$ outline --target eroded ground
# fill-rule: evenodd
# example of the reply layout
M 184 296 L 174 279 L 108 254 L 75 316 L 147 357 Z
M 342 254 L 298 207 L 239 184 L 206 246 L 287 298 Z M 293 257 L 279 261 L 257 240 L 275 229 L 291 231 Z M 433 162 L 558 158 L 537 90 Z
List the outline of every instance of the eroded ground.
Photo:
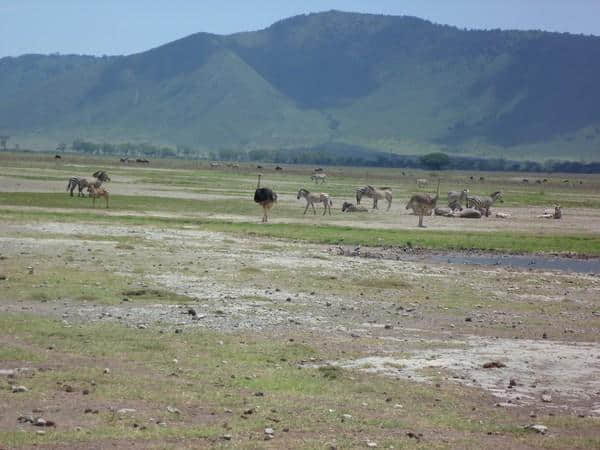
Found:
M 347 448 L 376 446 L 383 448 L 541 448 L 597 448 L 600 444 L 600 274 L 437 263 L 402 256 L 406 249 L 381 250 L 381 258 L 353 246 L 312 244 L 302 241 L 209 231 L 201 224 L 137 225 L 124 222 L 98 223 L 96 213 L 87 218 L 53 220 L 50 213 L 60 207 L 20 206 L 28 215 L 0 220 L 0 448 L 126 448 L 197 448 L 218 446 L 240 448 Z M 526 225 L 528 213 L 538 206 L 510 207 L 524 227 L 544 227 L 543 234 L 554 233 L 560 226 L 592 236 L 597 230 L 577 220 Z M 408 227 L 413 218 L 396 203 L 391 213 L 377 212 L 367 220 L 382 226 Z M 280 221 L 314 221 L 287 212 L 297 207 L 291 197 L 282 203 Z M 198 214 L 193 211 L 148 210 L 144 214 L 160 216 Z M 508 223 L 492 219 L 474 224 L 489 231 Z M 24 192 L 36 192 L 39 180 L 22 180 Z M 337 214 L 328 222 L 366 226 Z M 579 209 L 596 223 L 598 208 Z M 218 213 L 241 221 L 250 220 L 246 214 Z M 431 229 L 452 219 L 430 218 Z M 52 422 L 52 426 L 35 426 L 39 418 Z M 527 425 L 547 426 L 542 435 Z M 126 186 L 125 180 L 114 184 L 114 192 Z

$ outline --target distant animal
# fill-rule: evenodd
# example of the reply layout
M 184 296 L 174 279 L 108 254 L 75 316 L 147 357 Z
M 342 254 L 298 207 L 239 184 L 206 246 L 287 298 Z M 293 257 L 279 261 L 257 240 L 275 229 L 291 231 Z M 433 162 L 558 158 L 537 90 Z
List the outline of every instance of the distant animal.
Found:
M 453 215 L 454 217 L 463 218 L 469 218 L 478 219 L 482 217 L 482 213 L 478 210 L 470 208 L 466 208 L 468 209 L 463 209 L 462 211 L 454 212 Z
M 212 162 L 210 164 L 210 168 L 212 169 L 221 167 L 221 164 L 220 163 Z
M 543 179 L 542 181 L 543 183 L 547 183 L 548 181 L 548 179 Z
M 320 181 L 322 183 L 320 184 L 325 184 L 327 181 L 327 175 L 324 173 L 318 173 L 311 175 L 311 180 L 315 182 L 317 185 Z
M 472 175 L 468 178 L 473 181 L 474 179 L 474 175 L 473 177 Z
M 480 180 L 481 182 L 485 181 L 485 178 L 482 176 L 480 176 L 479 178 L 479 182 Z
M 306 213 L 309 207 L 312 207 L 313 213 L 316 214 L 315 203 L 322 203 L 324 207 L 323 216 L 329 211 L 329 215 L 331 215 L 331 206 L 333 205 L 332 201 L 327 193 L 312 193 L 302 187 L 298 192 L 297 199 L 304 198 L 306 201 L 306 207 L 303 214 L 307 214 Z
M 453 215 L 453 211 L 454 210 L 449 207 L 436 207 L 434 210 L 434 214 L 437 216 L 452 217 Z
M 120 158 L 120 162 L 123 163 L 129 163 L 129 158 L 127 157 L 123 157 L 125 158 Z
M 458 210 L 462 210 L 462 204 L 466 202 L 467 196 L 469 194 L 469 190 L 466 188 L 459 192 L 455 191 L 448 191 L 448 206 L 453 210 L 451 211 Z
M 412 196 L 407 204 L 406 209 L 412 209 L 419 217 L 418 226 L 424 228 L 423 221 L 423 215 L 430 215 L 432 211 L 436 208 L 439 197 L 439 189 L 441 180 L 438 180 L 438 184 L 436 196 L 432 197 L 428 194 L 419 193 Z
M 256 168 L 259 169 L 263 169 L 263 166 L 261 165 L 257 165 Z
M 416 183 L 419 188 L 424 187 L 425 187 L 428 183 L 427 179 L 426 179 L 421 178 L 416 180 Z
M 78 197 L 84 197 L 85 195 L 83 191 L 92 183 L 95 187 L 100 187 L 104 181 L 105 182 L 110 181 L 110 177 L 108 175 L 105 171 L 96 171 L 93 175 L 94 179 L 88 180 L 87 178 L 74 176 L 69 178 L 66 190 L 70 192 L 70 196 L 73 196 L 73 191 L 78 187 Z
M 93 200 L 93 206 L 95 209 L 95 204 L 96 198 L 103 197 L 105 198 L 106 202 L 106 208 L 110 207 L 109 206 L 109 191 L 104 188 L 100 186 L 96 187 L 94 184 L 90 184 L 87 188 L 89 193 L 89 195 Z
M 282 167 L 278 166 L 276 166 L 275 169 L 277 171 L 282 171 L 283 169 Z
M 554 210 L 545 210 L 543 214 L 539 216 L 537 216 L 538 218 L 553 219 L 561 219 L 562 217 L 562 207 L 559 205 L 554 205 Z
M 538 179 L 534 182 L 537 184 L 542 184 L 542 180 Z
M 145 159 L 141 159 L 139 158 L 135 160 L 137 161 L 135 162 L 145 164 L 149 164 L 149 160 Z
M 257 187 L 255 191 L 254 197 L 254 201 L 262 206 L 264 214 L 262 220 L 263 224 L 264 223 L 268 222 L 268 212 L 272 207 L 275 202 L 277 202 L 277 195 L 272 189 L 264 187 L 260 188 L 261 178 L 262 174 L 259 174 Z
M 490 211 L 490 207 L 497 201 L 503 203 L 503 195 L 501 191 L 497 191 L 488 196 L 472 196 L 468 195 L 466 204 L 468 208 L 473 208 L 478 210 L 487 217 L 489 217 Z
M 314 167 L 313 172 L 316 173 L 323 172 L 323 168 L 319 167 L 315 168 Z
M 401 172 L 402 176 L 406 176 L 406 173 L 403 171 Z
M 342 206 L 342 212 L 351 212 L 349 213 L 356 212 L 368 212 L 368 209 L 362 206 L 358 205 L 358 206 L 348 202 L 344 202 Z
M 62 155 L 56 154 L 54 157 L 54 159 L 58 160 L 62 159 L 61 156 Z
M 522 179 L 522 183 L 529 183 L 529 180 L 527 179 Z
M 382 187 L 376 188 L 370 185 L 367 185 L 356 190 L 356 196 L 357 204 L 360 204 L 361 198 L 365 196 L 373 199 L 373 209 L 378 209 L 378 201 L 384 199 L 386 200 L 388 204 L 387 208 L 388 212 L 391 207 L 392 199 L 392 189 L 389 187 Z

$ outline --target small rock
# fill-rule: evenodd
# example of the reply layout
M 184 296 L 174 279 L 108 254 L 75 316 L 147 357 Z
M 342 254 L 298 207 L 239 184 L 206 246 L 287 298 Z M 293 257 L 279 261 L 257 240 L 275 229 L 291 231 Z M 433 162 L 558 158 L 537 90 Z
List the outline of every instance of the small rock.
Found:
M 145 329 L 148 327 L 144 324 L 138 324 L 137 328 L 140 329 Z
M 526 426 L 523 428 L 533 430 L 541 434 L 545 434 L 548 429 L 546 426 L 538 424 L 534 424 Z
M 472 318 L 470 317 L 466 317 L 465 320 L 465 322 L 472 322 Z
M 274 430 L 271 428 L 265 428 L 264 431 L 265 434 L 272 435 L 274 434 Z
M 136 412 L 136 409 L 128 408 L 122 408 L 117 411 L 118 414 L 131 414 Z
M 495 368 L 503 368 L 507 366 L 503 363 L 499 361 L 492 361 L 490 362 L 484 363 L 482 367 L 486 369 Z
M 262 392 L 257 392 L 253 395 L 259 397 L 263 397 L 264 395 L 264 393 Z
M 74 391 L 74 388 L 70 385 L 64 385 L 63 387 L 65 391 L 66 392 L 70 393 Z
M 371 441 L 367 442 L 367 447 L 372 448 L 374 448 L 378 446 L 376 442 L 372 442 Z
M 46 420 L 40 417 L 41 418 L 37 418 L 34 423 L 35 426 L 46 426 L 47 424 Z
M 171 406 L 167 406 L 167 411 L 170 413 L 177 414 L 181 414 L 180 410 L 176 408 Z
M 541 397 L 542 401 L 545 402 L 549 403 L 552 402 L 552 398 L 551 395 L 547 394 L 543 394 Z
M 517 383 L 515 379 L 510 379 L 509 383 L 509 387 L 513 387 L 517 386 Z
M 27 392 L 28 390 L 25 386 L 19 385 L 21 386 L 12 386 L 12 392 L 14 393 L 18 393 Z
M 40 435 L 44 435 L 45 433 L 46 432 L 42 430 L 38 430 L 37 429 L 36 434 Z
M 226 434 L 222 436 L 221 435 L 221 439 L 229 441 L 232 440 L 232 435 L 230 434 Z
M 196 316 L 197 314 L 197 313 L 194 308 L 188 308 L 187 313 L 188 314 L 192 316 Z
M 342 417 L 344 419 L 352 419 L 352 415 L 348 414 L 343 414 Z
M 110 374 L 110 370 L 109 368 L 105 368 L 103 371 L 104 374 Z
M 543 339 L 547 339 L 548 338 L 547 333 L 543 333 L 542 337 Z

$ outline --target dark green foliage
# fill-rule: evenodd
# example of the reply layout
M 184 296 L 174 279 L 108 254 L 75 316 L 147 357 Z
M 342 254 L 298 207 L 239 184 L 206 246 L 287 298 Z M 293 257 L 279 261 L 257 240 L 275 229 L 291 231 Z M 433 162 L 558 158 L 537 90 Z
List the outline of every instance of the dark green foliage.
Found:
M 0 125 L 13 136 L 52 136 L 54 144 L 81 136 L 86 140 L 122 142 L 157 142 L 160 147 L 205 154 L 211 151 L 231 159 L 230 150 L 261 151 L 326 147 L 328 152 L 343 144 L 350 164 L 358 149 L 416 155 L 440 151 L 455 157 L 461 155 L 539 159 L 547 158 L 596 159 L 600 143 L 600 88 L 600 38 L 556 33 L 508 31 L 467 31 L 414 18 L 336 12 L 332 11 L 289 18 L 260 31 L 221 36 L 199 33 L 136 55 L 100 58 L 71 55 L 32 55 L 0 59 Z M 379 166 L 393 157 L 377 156 Z
M 449 165 L 450 161 L 449 156 L 444 153 L 430 153 L 425 155 L 420 158 L 421 162 L 426 169 L 435 170 L 440 170 L 445 168 Z

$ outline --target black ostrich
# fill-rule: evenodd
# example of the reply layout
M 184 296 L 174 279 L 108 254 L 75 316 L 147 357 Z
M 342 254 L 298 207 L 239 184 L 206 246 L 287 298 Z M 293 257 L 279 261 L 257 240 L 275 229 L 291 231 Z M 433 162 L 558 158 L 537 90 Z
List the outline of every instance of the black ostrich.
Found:
M 263 187 L 262 189 L 260 186 L 261 174 L 259 174 L 257 188 L 254 195 L 254 201 L 262 206 L 264 211 L 264 215 L 261 221 L 264 223 L 268 221 L 268 211 L 273 205 L 277 200 L 277 195 L 272 189 Z

